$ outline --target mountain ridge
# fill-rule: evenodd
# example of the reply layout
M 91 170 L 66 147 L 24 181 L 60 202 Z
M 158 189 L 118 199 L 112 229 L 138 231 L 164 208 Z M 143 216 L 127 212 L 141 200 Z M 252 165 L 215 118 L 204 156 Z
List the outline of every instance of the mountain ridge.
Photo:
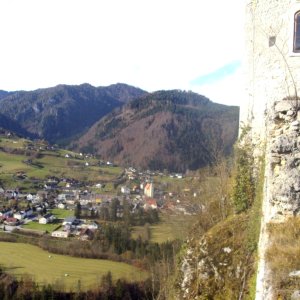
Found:
M 94 87 L 87 83 L 73 86 L 61 84 L 54 87 L 30 91 L 3 92 L 0 109 L 0 126 L 26 137 L 44 139 L 53 144 L 55 143 L 82 151 L 100 155 L 104 159 L 111 160 L 121 165 L 132 165 L 137 167 L 155 169 L 166 169 L 176 171 L 185 171 L 189 169 L 195 169 L 213 163 L 217 155 L 229 155 L 237 136 L 239 111 L 237 107 L 214 103 L 206 97 L 190 91 L 174 90 L 162 90 L 150 93 L 129 85 L 120 83 L 104 87 Z
M 122 165 L 131 165 L 154 169 L 167 169 L 177 171 L 184 171 L 188 169 L 195 169 L 208 164 L 214 160 L 214 152 L 220 152 L 217 154 L 229 154 L 237 137 L 238 119 L 238 108 L 214 103 L 207 98 L 196 93 L 177 90 L 165 91 L 164 90 L 144 95 L 115 110 L 97 122 L 73 145 L 75 149 L 99 154 L 104 159 L 113 160 Z
M 91 126 L 95 122 L 115 108 L 124 104 L 130 96 L 134 97 L 146 93 L 146 91 L 123 84 L 117 84 L 113 86 L 105 87 L 94 87 L 88 84 L 80 85 L 58 85 L 54 87 L 39 89 L 32 91 L 25 91 L 7 92 L 3 91 L 1 100 L 0 115 L 11 123 L 17 123 L 20 128 L 13 126 L 6 129 L 17 129 L 17 133 L 23 134 L 25 131 L 31 137 L 37 137 L 45 139 L 52 143 L 69 140 L 81 134 Z

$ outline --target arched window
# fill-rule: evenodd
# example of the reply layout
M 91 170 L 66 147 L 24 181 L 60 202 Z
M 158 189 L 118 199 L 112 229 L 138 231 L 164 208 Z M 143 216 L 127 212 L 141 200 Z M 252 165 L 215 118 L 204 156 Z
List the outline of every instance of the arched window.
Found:
M 294 22 L 294 44 L 293 48 L 294 52 L 300 53 L 300 11 L 298 11 L 297 13 L 296 11 Z

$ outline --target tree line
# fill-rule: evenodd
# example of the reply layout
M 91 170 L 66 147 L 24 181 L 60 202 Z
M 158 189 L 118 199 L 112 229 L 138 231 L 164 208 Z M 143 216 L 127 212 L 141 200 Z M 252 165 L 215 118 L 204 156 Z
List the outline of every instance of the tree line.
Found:
M 29 276 L 25 276 L 18 280 L 14 276 L 7 274 L 4 269 L 0 269 L 0 299 L 7 300 L 20 300 L 18 299 L 29 300 L 33 299 L 36 300 L 56 299 L 69 300 L 109 300 L 152 299 L 156 297 L 157 291 L 153 290 L 151 284 L 150 280 L 148 280 L 141 282 L 130 283 L 123 279 L 113 280 L 112 274 L 109 272 L 103 276 L 97 285 L 92 289 L 88 291 L 81 291 L 80 281 L 78 281 L 78 286 L 77 291 L 67 292 L 62 283 L 57 284 L 50 284 L 41 286 Z

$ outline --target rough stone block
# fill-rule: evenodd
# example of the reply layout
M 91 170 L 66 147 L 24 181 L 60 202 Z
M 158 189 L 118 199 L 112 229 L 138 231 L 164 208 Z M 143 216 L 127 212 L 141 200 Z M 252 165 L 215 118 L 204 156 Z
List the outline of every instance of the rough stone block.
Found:
M 281 157 L 279 156 L 272 156 L 271 160 L 271 164 L 280 164 L 281 160 Z
M 292 277 L 300 277 L 300 272 L 298 269 L 297 271 L 293 271 L 289 273 L 289 276 Z
M 278 165 L 276 165 L 274 169 L 274 176 L 279 176 L 280 174 L 280 166 Z
M 293 292 L 291 296 L 291 300 L 300 300 L 300 291 L 298 290 L 297 290 Z
M 300 164 L 300 158 L 294 155 L 290 157 L 287 160 L 287 168 L 292 169 L 298 167 Z
M 281 154 L 285 153 L 289 153 L 293 150 L 295 146 L 295 142 L 292 138 L 285 136 L 280 136 L 272 146 L 271 151 L 274 153 L 281 153 Z
M 281 101 L 275 104 L 275 112 L 281 112 L 279 113 L 290 111 L 288 110 L 292 110 L 292 105 L 287 101 Z
M 293 131 L 299 131 L 299 127 L 297 126 L 291 126 L 290 130 Z
M 278 116 L 280 120 L 281 119 L 285 119 L 286 115 L 280 112 Z
M 275 135 L 278 136 L 282 134 L 283 134 L 283 128 L 281 128 L 275 131 Z

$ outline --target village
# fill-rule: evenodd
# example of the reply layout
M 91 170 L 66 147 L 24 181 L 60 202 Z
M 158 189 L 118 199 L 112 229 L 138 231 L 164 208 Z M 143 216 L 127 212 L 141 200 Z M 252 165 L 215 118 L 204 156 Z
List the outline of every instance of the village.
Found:
M 162 173 L 149 171 L 141 172 L 132 167 L 125 169 L 115 182 L 116 192 L 112 193 L 106 191 L 105 186 L 110 183 L 96 183 L 90 185 L 71 178 L 60 178 L 52 176 L 42 182 L 42 188 L 33 193 L 24 193 L 16 188 L 0 189 L 0 198 L 2 202 L 2 207 L 0 211 L 0 229 L 8 233 L 19 231 L 25 233 L 47 234 L 57 238 L 77 238 L 83 240 L 93 239 L 96 230 L 102 228 L 98 220 L 109 221 L 121 220 L 124 216 L 125 205 L 131 214 L 156 213 L 169 212 L 192 215 L 197 210 L 189 204 L 183 204 L 176 193 L 163 190 L 163 185 L 154 183 L 154 177 L 163 175 Z M 175 173 L 166 175 L 171 179 L 183 180 L 183 175 Z M 21 180 L 27 177 L 25 173 L 19 172 L 14 176 Z M 99 164 L 114 165 L 110 162 L 99 162 Z M 69 159 L 70 155 L 66 154 L 64 159 Z M 110 215 L 113 208 L 114 216 Z

